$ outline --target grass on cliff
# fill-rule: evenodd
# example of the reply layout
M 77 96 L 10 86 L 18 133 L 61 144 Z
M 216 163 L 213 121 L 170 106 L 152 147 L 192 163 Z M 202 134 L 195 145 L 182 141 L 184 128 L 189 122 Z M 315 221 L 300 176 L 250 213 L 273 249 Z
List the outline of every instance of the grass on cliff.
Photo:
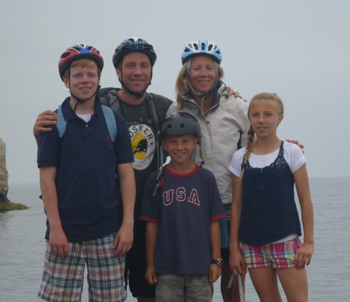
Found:
M 16 203 L 12 203 L 14 202 L 9 201 L 7 197 L 6 197 L 1 200 L 0 201 L 0 212 L 10 211 L 15 210 L 21 210 L 28 209 L 28 207 L 22 204 Z

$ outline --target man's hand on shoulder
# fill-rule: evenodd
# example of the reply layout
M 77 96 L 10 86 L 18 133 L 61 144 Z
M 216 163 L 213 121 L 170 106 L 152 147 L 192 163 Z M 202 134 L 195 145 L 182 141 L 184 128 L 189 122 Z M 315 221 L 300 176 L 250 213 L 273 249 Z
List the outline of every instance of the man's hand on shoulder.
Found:
M 234 91 L 231 87 L 227 86 L 226 89 L 226 90 L 228 94 L 228 96 L 232 96 L 232 95 L 236 98 L 241 98 L 242 100 L 242 97 L 241 97 L 239 92 L 238 91 Z
M 55 125 L 57 122 L 57 115 L 55 112 L 48 110 L 39 114 L 34 125 L 33 132 L 33 133 L 37 141 L 41 132 L 46 132 L 51 131 L 51 128 L 49 126 Z

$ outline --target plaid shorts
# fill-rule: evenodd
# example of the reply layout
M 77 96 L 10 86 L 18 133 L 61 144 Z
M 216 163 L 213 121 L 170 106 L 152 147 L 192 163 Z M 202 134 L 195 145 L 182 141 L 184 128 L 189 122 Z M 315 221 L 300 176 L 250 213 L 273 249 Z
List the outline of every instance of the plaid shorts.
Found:
M 301 246 L 301 242 L 298 236 L 297 238 L 284 242 L 278 243 L 274 243 L 263 245 L 249 245 L 241 243 L 240 246 L 243 257 L 248 268 L 258 268 L 271 267 L 275 269 L 285 269 L 289 268 L 294 267 L 294 260 L 296 252 Z
M 85 264 L 87 265 L 89 290 L 89 302 L 116 301 L 120 302 L 126 300 L 126 291 L 124 287 L 124 279 L 125 255 L 118 258 L 114 256 L 113 242 L 115 238 L 115 233 L 102 238 L 80 243 L 69 243 L 70 249 L 70 253 L 69 257 L 62 259 L 50 251 L 50 247 L 48 242 L 45 256 L 44 269 L 41 285 L 38 296 L 46 301 L 67 301 L 71 302 L 80 301 L 83 285 Z

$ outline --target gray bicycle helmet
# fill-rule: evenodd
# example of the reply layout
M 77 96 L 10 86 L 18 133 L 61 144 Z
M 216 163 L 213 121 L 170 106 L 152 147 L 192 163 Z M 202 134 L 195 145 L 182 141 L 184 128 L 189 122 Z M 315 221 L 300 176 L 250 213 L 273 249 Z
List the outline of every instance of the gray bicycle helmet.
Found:
M 132 37 L 122 41 L 122 42 L 115 50 L 115 52 L 113 56 L 113 64 L 116 69 L 122 60 L 123 60 L 124 56 L 130 53 L 135 52 L 140 52 L 145 54 L 149 57 L 151 64 L 152 68 L 154 64 L 155 64 L 157 56 L 152 45 L 150 44 L 144 39 L 136 37 Z
M 201 136 L 201 131 L 200 126 L 196 118 L 192 115 L 186 112 L 178 112 L 172 113 L 167 115 L 161 125 L 160 130 L 159 138 L 162 139 L 168 136 L 179 135 L 192 135 L 198 138 L 200 142 Z

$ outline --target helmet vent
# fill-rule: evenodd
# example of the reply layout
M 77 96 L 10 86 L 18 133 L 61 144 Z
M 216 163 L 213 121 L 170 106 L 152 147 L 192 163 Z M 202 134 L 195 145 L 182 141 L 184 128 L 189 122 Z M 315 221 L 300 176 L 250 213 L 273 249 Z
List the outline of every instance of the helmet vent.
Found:
M 75 44 L 74 46 L 70 47 L 61 55 L 58 66 L 59 68 L 59 73 L 62 79 L 63 76 L 65 72 L 70 66 L 73 61 L 81 59 L 86 58 L 93 60 L 96 63 L 99 70 L 102 71 L 104 64 L 104 62 L 102 56 L 101 56 L 99 51 L 94 47 L 90 45 L 84 44 Z
M 66 52 L 62 54 L 61 57 L 61 58 L 65 58 L 71 54 L 68 52 Z
M 175 113 L 171 113 L 167 115 L 161 126 L 159 136 L 162 139 L 168 136 L 175 136 L 192 135 L 198 138 L 201 138 L 201 132 L 199 124 L 196 118 L 192 115 L 186 112 L 179 112 Z
M 181 59 L 182 63 L 183 64 L 187 62 L 189 60 L 194 56 L 199 55 L 207 55 L 210 57 L 219 64 L 220 64 L 222 60 L 222 56 L 221 52 L 219 48 L 216 44 L 211 42 L 207 40 L 203 40 L 199 39 L 200 40 L 193 41 L 185 46 L 183 50 Z

